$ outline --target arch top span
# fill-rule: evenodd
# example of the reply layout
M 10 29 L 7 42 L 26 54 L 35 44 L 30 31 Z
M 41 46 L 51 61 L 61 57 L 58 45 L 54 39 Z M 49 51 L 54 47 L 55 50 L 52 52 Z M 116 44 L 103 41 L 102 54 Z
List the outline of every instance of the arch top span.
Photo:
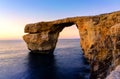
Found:
M 27 34 L 23 36 L 23 38 L 27 45 L 28 49 L 36 53 L 48 54 L 52 54 L 56 46 L 57 41 L 59 36 L 59 33 L 66 27 L 73 26 L 75 23 L 79 31 L 80 37 L 80 44 L 84 54 L 85 58 L 87 58 L 90 63 L 91 67 L 91 73 L 92 71 L 91 77 L 95 77 L 91 79 L 94 79 L 99 78 L 103 79 L 111 68 L 110 69 L 110 65 L 114 64 L 114 68 L 115 67 L 119 64 L 118 60 L 120 60 L 120 58 L 116 58 L 113 56 L 119 56 L 120 48 L 120 11 L 116 11 L 118 12 L 115 12 L 104 14 L 94 16 L 90 16 L 74 17 L 61 19 L 53 21 L 45 22 L 41 22 L 29 24 L 26 25 L 24 31 L 29 34 Z M 106 63 L 108 64 L 105 64 Z

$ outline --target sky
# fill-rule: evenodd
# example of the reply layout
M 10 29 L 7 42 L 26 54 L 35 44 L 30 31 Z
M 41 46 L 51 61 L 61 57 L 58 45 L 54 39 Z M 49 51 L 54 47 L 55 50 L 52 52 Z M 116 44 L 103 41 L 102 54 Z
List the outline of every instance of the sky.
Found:
M 103 13 L 107 13 L 120 10 L 120 0 L 0 0 L 0 40 L 5 40 L 18 39 L 22 39 L 22 37 L 25 33 L 24 32 L 24 28 L 26 24 L 38 22 L 43 21 L 48 21 L 53 20 L 60 19 L 68 17 L 80 16 L 84 16 L 97 15 Z M 77 26 L 66 27 L 60 34 L 60 37 L 58 38 L 79 38 L 79 33 L 76 27 Z

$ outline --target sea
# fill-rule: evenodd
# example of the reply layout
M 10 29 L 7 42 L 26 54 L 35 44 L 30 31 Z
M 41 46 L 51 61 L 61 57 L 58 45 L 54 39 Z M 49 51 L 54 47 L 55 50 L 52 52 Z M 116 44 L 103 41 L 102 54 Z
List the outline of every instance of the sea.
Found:
M 23 40 L 1 40 L 0 43 L 0 79 L 89 79 L 90 72 L 90 68 L 89 64 L 84 57 L 82 51 L 80 47 L 79 39 L 59 39 L 57 43 L 55 51 L 53 56 L 44 55 L 36 54 L 29 53 L 31 52 L 27 49 L 27 46 Z

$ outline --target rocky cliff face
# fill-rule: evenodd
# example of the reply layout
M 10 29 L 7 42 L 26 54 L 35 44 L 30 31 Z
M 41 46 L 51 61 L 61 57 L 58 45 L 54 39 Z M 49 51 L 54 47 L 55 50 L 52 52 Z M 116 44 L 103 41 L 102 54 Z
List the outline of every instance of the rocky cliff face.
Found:
M 111 75 L 108 75 L 106 79 L 120 79 L 120 65 L 116 67 L 115 70 L 114 70 L 109 74 Z
M 89 62 L 91 66 L 91 79 L 103 79 L 107 76 L 106 75 L 110 73 L 112 69 L 113 69 L 118 65 L 120 64 L 120 24 L 120 11 L 119 11 L 117 12 L 116 12 L 94 16 L 75 17 L 62 19 L 54 21 L 46 22 L 40 22 L 26 25 L 25 28 L 25 33 L 30 33 L 25 35 L 24 34 L 23 38 L 27 44 L 28 48 L 29 49 L 34 52 L 36 53 L 51 54 L 52 54 L 55 48 L 58 38 L 60 32 L 66 27 L 71 26 L 75 24 L 77 27 L 79 31 L 80 35 L 80 44 L 81 46 L 85 57 Z

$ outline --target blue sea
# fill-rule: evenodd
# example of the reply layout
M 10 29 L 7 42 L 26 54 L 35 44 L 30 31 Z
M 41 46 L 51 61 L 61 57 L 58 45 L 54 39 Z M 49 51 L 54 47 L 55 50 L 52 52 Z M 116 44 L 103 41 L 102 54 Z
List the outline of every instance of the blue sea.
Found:
M 38 54 L 33 54 L 29 53 L 30 51 L 28 50 L 26 45 L 24 41 L 20 40 L 6 40 L 0 41 L 0 79 L 89 79 L 90 72 L 90 68 L 87 61 L 85 59 L 82 53 L 79 42 L 79 39 L 59 39 L 53 56 L 49 56 L 43 55 L 42 56 Z

